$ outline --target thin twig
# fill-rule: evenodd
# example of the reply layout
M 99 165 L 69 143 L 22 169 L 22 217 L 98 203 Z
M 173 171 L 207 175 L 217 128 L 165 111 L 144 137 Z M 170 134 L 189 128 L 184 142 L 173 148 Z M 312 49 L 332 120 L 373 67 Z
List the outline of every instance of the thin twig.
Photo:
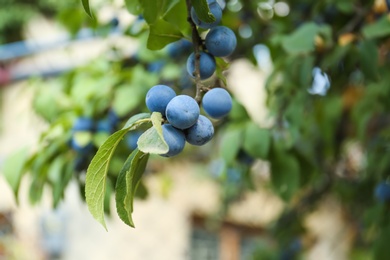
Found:
M 197 29 L 196 25 L 193 21 L 191 17 L 191 6 L 192 8 L 191 0 L 186 0 L 187 8 L 187 15 L 188 13 L 187 20 L 191 26 L 192 32 L 192 40 L 194 49 L 195 59 L 195 69 L 194 74 L 195 78 L 196 90 L 195 100 L 200 104 L 202 96 L 202 92 L 203 86 L 200 77 L 200 50 L 202 46 L 202 40 Z

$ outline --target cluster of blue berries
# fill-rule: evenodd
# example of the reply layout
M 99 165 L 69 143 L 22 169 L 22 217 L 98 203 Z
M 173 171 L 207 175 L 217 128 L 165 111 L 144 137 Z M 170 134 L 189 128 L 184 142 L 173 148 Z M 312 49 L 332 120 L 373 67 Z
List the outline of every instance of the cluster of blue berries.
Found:
M 389 202 L 390 200 L 390 183 L 385 181 L 382 181 L 376 185 L 374 192 L 374 194 L 377 200 L 381 202 Z
M 119 122 L 119 118 L 116 113 L 110 110 L 105 118 L 100 120 L 95 121 L 93 118 L 84 116 L 77 118 L 74 122 L 72 128 L 72 134 L 71 138 L 69 142 L 70 147 L 75 151 L 77 155 L 74 163 L 74 167 L 76 171 L 81 171 L 87 168 L 91 158 L 94 154 L 97 148 L 93 143 L 93 134 L 99 133 L 112 134 L 116 129 Z
M 199 60 L 200 66 L 200 71 L 199 71 L 201 80 L 205 80 L 213 75 L 216 69 L 216 64 L 215 57 L 225 57 L 231 55 L 235 49 L 237 44 L 237 40 L 233 31 L 227 27 L 217 25 L 221 22 L 222 14 L 222 10 L 219 4 L 214 0 L 208 1 L 210 11 L 215 16 L 215 21 L 211 23 L 207 23 L 199 19 L 193 6 L 191 10 L 191 17 L 194 23 L 199 27 L 205 29 L 210 29 L 205 38 L 204 43 L 207 50 L 201 51 Z M 195 78 L 195 53 L 191 53 L 187 60 L 187 71 L 191 77 Z
M 170 157 L 179 154 L 184 148 L 186 142 L 195 145 L 200 146 L 205 144 L 211 140 L 214 134 L 214 128 L 212 123 L 206 116 L 200 115 L 200 109 L 199 105 L 194 98 L 186 95 L 177 95 L 173 89 L 165 85 L 156 85 L 149 90 L 146 96 L 146 105 L 151 112 L 160 112 L 167 121 L 162 126 L 163 136 L 169 148 L 168 152 L 161 156 Z M 230 95 L 224 88 L 215 88 L 208 91 L 203 97 L 202 102 L 202 106 L 206 114 L 210 117 L 215 119 L 219 119 L 227 115 L 230 111 L 232 107 L 232 100 Z

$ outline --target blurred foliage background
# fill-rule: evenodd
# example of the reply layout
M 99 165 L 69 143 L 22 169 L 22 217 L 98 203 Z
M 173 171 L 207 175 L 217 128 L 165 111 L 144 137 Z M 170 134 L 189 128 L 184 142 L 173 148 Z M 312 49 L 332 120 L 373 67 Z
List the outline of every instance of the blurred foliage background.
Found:
M 304 219 L 327 196 L 335 197 L 342 204 L 346 219 L 356 227 L 350 259 L 386 259 L 390 252 L 387 242 L 390 238 L 389 200 L 390 146 L 390 84 L 390 28 L 389 7 L 386 1 L 362 0 L 293 0 L 284 2 L 274 1 L 227 0 L 222 23 L 234 30 L 238 38 L 238 47 L 228 61 L 233 62 L 241 58 L 248 60 L 267 76 L 261 62 L 267 56 L 258 56 L 258 43 L 267 46 L 273 64 L 265 86 L 267 94 L 267 105 L 270 122 L 259 125 L 250 117 L 242 104 L 235 100 L 233 110 L 228 118 L 215 122 L 217 135 L 206 148 L 188 147 L 177 160 L 191 159 L 195 164 L 210 164 L 210 177 L 220 184 L 223 194 L 219 216 L 223 216 L 232 202 L 239 200 L 247 190 L 269 188 L 286 202 L 286 210 L 268 230 L 279 244 L 275 249 L 259 250 L 258 259 L 292 259 L 299 256 L 305 234 Z M 72 178 L 79 182 L 82 197 L 86 168 L 97 149 L 108 136 L 123 125 L 131 115 L 145 111 L 144 98 L 149 88 L 156 84 L 166 84 L 173 87 L 177 93 L 194 94 L 194 84 L 183 69 L 192 47 L 186 40 L 175 41 L 158 51 L 147 50 L 149 29 L 148 23 L 143 18 L 143 10 L 135 10 L 127 0 L 127 8 L 137 16 L 130 25 L 123 26 L 115 16 L 110 24 L 88 18 L 82 9 L 80 1 L 20 1 L 0 0 L 0 44 L 22 39 L 23 28 L 32 16 L 40 14 L 60 22 L 73 34 L 86 27 L 99 29 L 119 26 L 126 37 L 136 38 L 140 43 L 135 55 L 123 57 L 115 47 L 107 55 L 52 79 L 34 79 L 31 85 L 35 92 L 34 111 L 51 125 L 42 136 L 39 149 L 26 157 L 26 151 L 18 152 L 6 162 L 6 175 L 17 196 L 20 180 L 27 171 L 32 177 L 30 197 L 32 203 L 40 202 L 43 185 L 52 186 L 54 207 L 61 200 L 67 185 Z M 134 146 L 134 139 L 140 133 L 130 132 L 116 153 L 109 172 L 107 196 L 111 196 L 120 167 Z M 271 173 L 269 178 L 258 178 L 252 169 L 261 161 L 269 164 Z M 206 84 L 230 87 L 225 78 L 225 74 L 220 73 Z M 76 130 L 75 124 L 81 117 L 93 120 L 93 127 Z M 190 38 L 184 24 L 179 30 L 185 38 Z M 142 185 L 137 196 L 145 198 L 147 191 Z M 24 160 L 23 168 L 14 166 Z M 99 3 L 91 7 L 98 11 Z M 220 60 L 219 67 L 227 66 Z

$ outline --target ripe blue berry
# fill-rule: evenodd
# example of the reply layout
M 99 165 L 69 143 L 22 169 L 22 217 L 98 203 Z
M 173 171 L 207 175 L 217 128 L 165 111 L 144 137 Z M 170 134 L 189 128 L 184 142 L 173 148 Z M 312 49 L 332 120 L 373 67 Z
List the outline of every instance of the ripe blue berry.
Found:
M 88 154 L 92 151 L 94 147 L 92 143 L 93 142 L 89 142 L 85 144 L 81 144 L 74 138 L 72 138 L 70 142 L 70 145 L 73 150 L 79 153 L 84 155 Z
M 210 90 L 204 95 L 204 96 L 202 100 L 202 105 L 204 109 L 205 112 L 211 117 L 217 119 L 221 118 L 225 116 L 229 113 L 232 108 L 232 99 L 230 95 L 225 89 L 221 88 L 215 88 Z
M 97 122 L 96 131 L 99 132 L 111 133 L 114 132 L 114 127 L 109 119 L 102 119 L 104 120 L 100 120 Z
M 190 127 L 196 123 L 200 114 L 200 110 L 198 104 L 192 97 L 185 95 L 178 95 L 171 100 L 168 104 L 166 108 L 166 116 L 170 124 L 175 127 L 181 129 L 185 129 Z
M 205 144 L 211 140 L 214 134 L 214 128 L 212 122 L 206 117 L 202 115 L 200 115 L 196 123 L 185 131 L 186 133 L 186 138 L 187 142 L 193 145 L 195 145 L 200 146 Z
M 133 150 L 137 148 L 137 143 L 139 138 L 142 134 L 142 132 L 140 131 L 134 131 L 136 132 L 131 132 L 127 135 L 125 139 L 126 139 L 126 143 L 128 147 L 131 150 Z
M 219 26 L 212 28 L 207 35 L 205 39 L 205 43 L 206 47 L 210 54 L 211 54 L 217 57 L 222 57 L 229 56 L 235 49 L 237 44 L 237 40 L 235 35 L 233 31 L 227 27 L 223 26 Z
M 375 188 L 374 194 L 377 199 L 382 202 L 389 201 L 390 201 L 390 184 L 389 184 L 385 182 L 380 182 Z
M 222 10 L 219 4 L 215 1 L 209 1 L 209 7 L 210 11 L 213 15 L 215 17 L 215 21 L 211 23 L 207 23 L 203 21 L 201 21 L 196 13 L 195 9 L 192 6 L 191 11 L 191 17 L 194 23 L 198 26 L 204 29 L 208 29 L 212 28 L 216 26 L 221 22 L 222 16 Z
M 163 115 L 165 115 L 165 111 L 168 103 L 176 96 L 176 94 L 173 89 L 165 85 L 157 85 L 153 87 L 147 92 L 147 93 L 145 101 L 148 108 L 151 112 L 159 112 Z
M 216 69 L 216 63 L 215 58 L 211 55 L 207 53 L 203 52 L 200 52 L 199 66 L 200 72 L 200 78 L 203 80 L 208 78 L 212 76 L 214 73 Z M 195 78 L 195 54 L 193 53 L 188 57 L 187 62 L 187 71 L 189 75 L 193 78 Z
M 88 117 L 79 117 L 74 123 L 72 130 L 76 132 L 79 131 L 93 131 L 94 129 L 94 124 L 95 124 L 93 119 Z
M 168 145 L 169 149 L 167 153 L 165 154 L 160 155 L 166 157 L 171 157 L 176 155 L 180 153 L 184 148 L 185 144 L 185 136 L 183 132 L 169 124 L 163 124 L 162 127 L 163 136 L 165 141 Z

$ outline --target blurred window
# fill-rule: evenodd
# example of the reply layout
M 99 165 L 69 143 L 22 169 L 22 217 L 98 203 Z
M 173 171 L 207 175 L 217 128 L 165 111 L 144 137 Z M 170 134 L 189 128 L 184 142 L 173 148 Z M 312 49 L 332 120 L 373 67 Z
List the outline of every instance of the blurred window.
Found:
M 212 231 L 207 229 L 203 219 L 199 217 L 194 217 L 191 237 L 190 260 L 252 260 L 257 249 L 259 240 L 267 239 L 261 229 L 257 227 L 251 227 L 229 223 L 225 223 L 221 224 L 220 228 Z

